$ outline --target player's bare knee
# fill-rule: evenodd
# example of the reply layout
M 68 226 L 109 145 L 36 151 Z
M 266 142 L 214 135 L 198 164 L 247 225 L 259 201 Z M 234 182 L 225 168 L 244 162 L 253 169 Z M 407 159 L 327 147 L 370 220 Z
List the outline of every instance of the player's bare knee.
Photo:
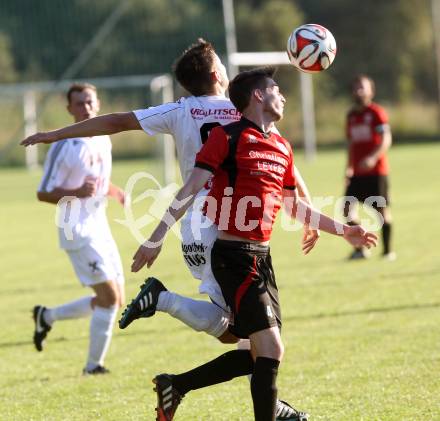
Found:
M 390 224 L 392 221 L 391 213 L 389 208 L 387 207 L 383 208 L 380 208 L 380 212 L 383 218 L 384 222 L 385 223 Z
M 256 357 L 263 357 L 275 359 L 281 362 L 284 352 L 284 346 L 281 339 L 280 335 L 279 330 L 274 328 L 270 328 L 263 331 L 258 332 L 250 336 L 251 345 Z
M 106 282 L 99 284 L 95 285 L 93 288 L 96 294 L 96 296 L 94 300 L 96 305 L 100 307 L 107 308 L 113 307 L 119 305 L 120 299 L 119 295 L 118 290 L 113 282 Z
M 268 353 L 272 355 L 266 355 L 270 358 L 277 359 L 275 360 L 281 361 L 283 357 L 284 353 L 284 346 L 282 342 L 280 341 L 279 341 L 275 343 L 272 348 Z
M 283 343 L 281 341 L 279 344 L 278 350 L 277 348 L 278 354 L 278 358 L 276 358 L 280 361 L 281 361 L 284 355 L 285 348 Z

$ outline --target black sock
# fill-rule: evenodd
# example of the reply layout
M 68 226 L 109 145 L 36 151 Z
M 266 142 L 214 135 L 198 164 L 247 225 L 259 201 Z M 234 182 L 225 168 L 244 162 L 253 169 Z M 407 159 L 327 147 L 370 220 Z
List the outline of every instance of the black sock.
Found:
M 361 223 L 356 220 L 351 220 L 347 222 L 347 225 L 351 226 L 355 226 L 360 225 L 360 224 Z M 354 250 L 359 251 L 363 250 L 362 249 L 362 247 L 354 247 Z
M 207 363 L 185 373 L 173 376 L 172 382 L 174 387 L 183 395 L 189 391 L 228 381 L 236 377 L 250 374 L 253 372 L 254 364 L 250 351 L 246 350 L 234 350 L 226 353 Z
M 280 361 L 271 358 L 261 357 L 257 357 L 251 383 L 251 390 L 254 409 L 255 421 L 271 421 L 275 420 L 275 416 L 277 396 L 276 378 Z
M 390 248 L 391 232 L 391 225 L 392 224 L 384 222 L 382 229 L 382 235 L 384 251 L 384 254 L 388 254 L 391 250 Z

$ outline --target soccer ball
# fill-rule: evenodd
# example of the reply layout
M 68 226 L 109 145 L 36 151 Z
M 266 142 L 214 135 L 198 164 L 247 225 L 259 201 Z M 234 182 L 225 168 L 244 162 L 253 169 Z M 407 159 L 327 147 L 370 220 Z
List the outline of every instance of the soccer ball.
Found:
M 295 29 L 291 34 L 287 43 L 287 53 L 291 64 L 300 70 L 307 73 L 316 73 L 327 69 L 332 63 L 335 57 L 337 49 L 335 39 L 330 31 L 321 25 L 315 24 L 305 24 Z

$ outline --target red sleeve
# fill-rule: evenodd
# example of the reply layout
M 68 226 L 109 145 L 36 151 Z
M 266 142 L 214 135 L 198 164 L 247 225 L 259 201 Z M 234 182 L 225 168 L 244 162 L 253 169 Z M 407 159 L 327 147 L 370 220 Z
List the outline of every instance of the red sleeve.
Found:
M 284 176 L 283 187 L 285 189 L 294 190 L 296 187 L 296 181 L 294 171 L 294 158 L 293 153 L 290 147 L 289 145 L 289 147 L 290 155 L 288 165 Z
M 384 124 L 388 124 L 388 116 L 384 108 L 380 107 L 381 106 L 376 106 L 375 109 L 375 126 Z
M 200 150 L 196 155 L 195 166 L 201 168 L 208 170 L 214 173 L 227 157 L 229 150 L 229 146 L 228 137 L 222 127 L 214 127 L 211 131 L 207 140 Z

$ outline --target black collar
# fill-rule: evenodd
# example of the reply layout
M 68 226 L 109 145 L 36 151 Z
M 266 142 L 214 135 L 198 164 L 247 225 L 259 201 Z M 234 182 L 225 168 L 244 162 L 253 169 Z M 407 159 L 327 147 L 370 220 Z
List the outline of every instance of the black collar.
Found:
M 243 116 L 242 115 L 241 120 L 242 122 L 248 126 L 249 126 L 255 129 L 261 133 L 265 139 L 269 138 L 271 136 L 272 132 L 264 132 L 261 127 L 256 124 L 252 121 Z

